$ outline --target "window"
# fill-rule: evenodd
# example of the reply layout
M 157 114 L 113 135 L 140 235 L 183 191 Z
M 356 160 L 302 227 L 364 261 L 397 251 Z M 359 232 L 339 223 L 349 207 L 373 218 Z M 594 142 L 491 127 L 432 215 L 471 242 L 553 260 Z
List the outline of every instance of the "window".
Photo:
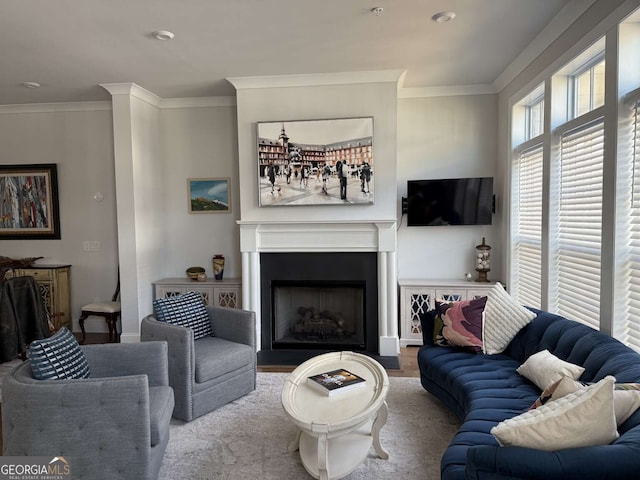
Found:
M 557 195 L 552 223 L 554 228 L 552 273 L 554 281 L 551 286 L 552 310 L 568 318 L 580 321 L 599 330 L 600 310 L 600 270 L 602 215 L 602 194 L 604 139 L 604 121 L 602 117 L 596 120 L 576 127 L 560 134 L 560 152 L 559 161 L 555 172 Z
M 541 277 L 540 284 L 546 288 L 542 293 L 543 308 L 600 330 L 603 179 L 604 165 L 604 72 L 605 38 L 602 37 L 566 64 L 550 78 L 551 124 L 548 135 L 542 137 L 549 142 L 548 158 L 541 159 L 549 165 L 549 193 L 539 201 L 546 205 L 548 215 L 540 230 L 547 232 L 540 263 Z
M 514 148 L 528 141 L 540 136 L 544 133 L 544 115 L 545 107 L 544 100 L 545 84 L 541 83 L 513 106 L 512 115 L 512 144 Z
M 573 113 L 572 118 L 576 118 L 603 105 L 604 105 L 605 81 L 605 60 L 601 54 L 599 57 L 593 60 L 586 66 L 569 76 L 570 89 L 573 93 L 573 98 L 569 105 L 573 105 Z
M 542 144 L 538 143 L 517 153 L 513 167 L 513 174 L 514 182 L 512 203 L 513 207 L 512 224 L 512 284 L 511 293 L 521 304 L 534 307 L 541 308 L 542 249 L 542 207 L 543 151 Z
M 631 106 L 628 111 L 627 140 L 622 147 L 624 152 L 621 156 L 619 191 L 620 191 L 619 216 L 617 223 L 620 249 L 621 262 L 618 266 L 618 282 L 617 286 L 622 293 L 620 300 L 621 306 L 619 312 L 621 316 L 617 336 L 635 349 L 640 351 L 640 280 L 640 92 L 636 91 L 630 102 Z
M 526 139 L 528 140 L 536 137 L 540 135 L 544 132 L 544 98 L 541 96 L 532 103 L 526 106 Z
M 530 87 L 512 99 L 510 142 L 511 155 L 511 206 L 509 250 L 509 290 L 523 304 L 541 303 L 541 308 L 581 322 L 616 337 L 640 352 L 640 9 L 627 4 L 628 11 L 619 13 L 617 28 L 599 26 L 562 53 L 531 81 L 542 82 L 547 92 L 533 96 Z M 538 116 L 536 100 L 541 98 L 542 126 L 536 127 Z
M 542 221 L 543 177 L 543 148 L 545 99 L 545 83 L 541 82 L 513 107 L 512 139 L 514 146 L 511 173 L 511 244 L 510 292 L 521 304 L 542 309 Z

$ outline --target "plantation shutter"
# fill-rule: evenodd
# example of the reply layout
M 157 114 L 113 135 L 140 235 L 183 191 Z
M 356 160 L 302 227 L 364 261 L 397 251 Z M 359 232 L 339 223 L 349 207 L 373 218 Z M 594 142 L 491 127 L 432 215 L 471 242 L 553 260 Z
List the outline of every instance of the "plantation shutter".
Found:
M 537 144 L 522 151 L 515 157 L 514 178 L 517 183 L 513 197 L 514 213 L 512 228 L 512 284 L 511 293 L 520 304 L 534 307 L 541 308 L 542 239 L 542 207 L 543 153 L 542 144 Z
M 602 206 L 603 157 L 604 143 L 604 119 L 600 119 L 563 133 L 560 140 L 560 185 L 556 227 L 554 270 L 556 283 L 552 287 L 555 291 L 556 304 L 555 309 L 559 314 L 599 329 L 600 281 Z
M 620 214 L 618 219 L 626 245 L 624 268 L 622 268 L 622 288 L 624 288 L 626 313 L 623 323 L 623 341 L 640 352 L 640 163 L 640 100 L 635 100 L 631 110 L 631 135 L 628 152 L 625 156 L 626 164 L 621 169 L 627 174 L 623 180 L 629 177 L 628 187 L 624 201 L 627 211 Z

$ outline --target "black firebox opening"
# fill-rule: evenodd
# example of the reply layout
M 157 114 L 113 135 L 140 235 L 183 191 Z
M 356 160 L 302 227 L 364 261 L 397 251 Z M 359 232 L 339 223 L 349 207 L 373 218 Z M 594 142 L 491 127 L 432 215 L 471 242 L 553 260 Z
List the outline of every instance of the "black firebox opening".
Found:
M 373 252 L 296 252 L 292 253 L 264 253 L 260 254 L 261 326 L 261 351 L 257 353 L 260 364 L 285 364 L 298 362 L 327 351 L 350 350 L 375 355 L 379 354 L 377 253 Z
M 273 281 L 271 287 L 272 303 L 271 322 L 271 340 L 273 349 L 306 349 L 319 347 L 331 349 L 352 350 L 365 350 L 365 333 L 367 328 L 365 282 L 361 281 Z

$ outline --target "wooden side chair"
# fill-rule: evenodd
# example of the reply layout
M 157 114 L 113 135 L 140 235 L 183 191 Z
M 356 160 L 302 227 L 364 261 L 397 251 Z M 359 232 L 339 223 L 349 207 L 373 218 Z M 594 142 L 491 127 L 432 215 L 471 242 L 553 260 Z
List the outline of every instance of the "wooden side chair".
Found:
M 86 337 L 84 323 L 87 317 L 92 316 L 96 316 L 103 317 L 107 324 L 109 331 L 109 343 L 118 343 L 117 321 L 121 314 L 121 304 L 119 300 L 120 290 L 120 280 L 118 271 L 118 280 L 116 289 L 112 297 L 110 302 L 101 302 L 86 304 L 81 309 L 81 314 L 79 318 L 79 325 L 82 332 L 82 338 L 81 343 L 84 344 Z

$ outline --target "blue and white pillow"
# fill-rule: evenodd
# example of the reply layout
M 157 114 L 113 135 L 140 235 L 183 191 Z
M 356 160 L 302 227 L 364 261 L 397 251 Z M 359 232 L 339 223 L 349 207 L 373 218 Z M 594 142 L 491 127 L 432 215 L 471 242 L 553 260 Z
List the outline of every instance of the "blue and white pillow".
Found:
M 209 315 L 202 297 L 200 293 L 191 291 L 184 294 L 166 298 L 157 299 L 153 301 L 154 314 L 158 320 L 164 322 L 193 329 L 194 335 L 194 340 L 213 335 Z
M 49 338 L 34 341 L 29 345 L 28 354 L 34 378 L 39 380 L 62 379 L 78 379 L 90 377 L 90 369 L 85 356 L 75 337 L 67 328 L 63 327 Z

